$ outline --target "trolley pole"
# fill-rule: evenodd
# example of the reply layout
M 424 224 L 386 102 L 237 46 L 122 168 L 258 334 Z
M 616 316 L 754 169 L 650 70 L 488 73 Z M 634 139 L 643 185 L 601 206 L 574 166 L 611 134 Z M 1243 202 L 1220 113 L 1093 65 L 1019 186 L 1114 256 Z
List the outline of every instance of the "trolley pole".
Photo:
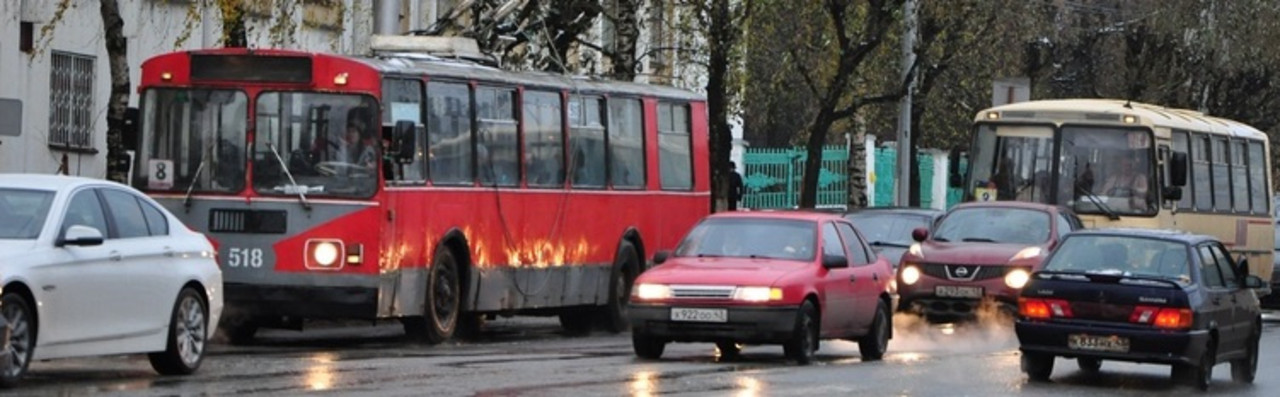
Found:
M 911 152 L 911 127 L 912 97 L 915 85 L 913 66 L 916 60 L 914 49 L 917 34 L 916 11 L 916 0 L 906 0 L 904 6 L 904 32 L 901 49 L 902 55 L 902 76 L 906 90 L 900 102 L 900 113 L 898 122 L 897 145 L 897 169 L 895 181 L 896 205 L 905 207 L 910 205 L 911 174 Z

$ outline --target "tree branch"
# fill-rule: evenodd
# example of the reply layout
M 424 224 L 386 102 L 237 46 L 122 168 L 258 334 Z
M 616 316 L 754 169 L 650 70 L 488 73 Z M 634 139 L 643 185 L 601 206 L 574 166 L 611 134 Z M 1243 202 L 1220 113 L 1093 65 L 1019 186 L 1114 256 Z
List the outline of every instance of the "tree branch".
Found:
M 793 46 L 786 49 L 792 58 L 791 64 L 795 66 L 798 72 L 813 95 L 819 95 L 819 90 L 809 71 L 805 66 L 804 62 L 799 61 L 800 57 L 796 48 Z

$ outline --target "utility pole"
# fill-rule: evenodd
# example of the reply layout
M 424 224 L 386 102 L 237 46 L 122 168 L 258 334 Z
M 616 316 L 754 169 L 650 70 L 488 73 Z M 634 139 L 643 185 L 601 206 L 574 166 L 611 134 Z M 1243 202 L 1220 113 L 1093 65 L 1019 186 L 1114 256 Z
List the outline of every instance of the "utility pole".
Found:
M 916 0 L 906 0 L 904 6 L 904 33 L 902 41 L 902 81 L 906 82 L 905 87 L 906 91 L 900 102 L 900 112 L 898 122 L 897 145 L 897 174 L 895 179 L 896 205 L 904 207 L 910 205 L 911 173 L 911 133 L 912 95 L 915 87 L 914 66 L 916 58 L 914 50 L 917 32 L 916 13 Z

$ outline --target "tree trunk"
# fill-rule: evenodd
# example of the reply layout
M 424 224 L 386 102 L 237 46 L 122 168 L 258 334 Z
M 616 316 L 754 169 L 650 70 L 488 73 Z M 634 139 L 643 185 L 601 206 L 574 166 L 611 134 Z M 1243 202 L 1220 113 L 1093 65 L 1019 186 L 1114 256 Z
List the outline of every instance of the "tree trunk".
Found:
M 242 48 L 248 46 L 247 39 L 247 33 L 245 23 L 245 12 L 243 3 L 238 1 L 218 1 L 220 11 L 223 19 L 222 24 L 223 33 L 222 42 L 222 46 L 229 48 Z
M 638 68 L 637 43 L 640 35 L 639 24 L 640 0 L 618 0 L 615 12 L 617 19 L 615 20 L 614 53 L 612 60 L 612 78 L 624 81 L 634 81 Z
M 730 191 L 729 175 L 732 171 L 729 164 L 732 145 L 732 135 L 728 120 L 728 108 L 729 94 L 726 82 L 729 67 L 731 47 L 736 44 L 734 28 L 729 4 L 730 0 L 712 0 L 709 10 L 709 49 L 708 80 L 706 86 L 709 122 L 711 164 L 712 174 L 711 204 L 714 211 L 729 209 Z
M 856 127 L 849 146 L 849 162 L 848 167 L 849 187 L 847 204 L 847 208 L 851 209 L 856 208 L 863 208 L 868 206 L 866 170 L 866 159 L 869 154 L 866 152 L 865 143 L 866 138 L 864 126 L 859 124 Z
M 919 152 L 919 147 L 921 143 L 921 128 L 922 120 L 926 105 L 925 101 L 916 101 L 913 105 L 910 117 L 909 124 L 911 130 L 910 139 L 910 152 L 906 155 L 910 156 L 910 180 L 905 184 L 909 189 L 909 201 L 908 205 L 912 207 L 920 207 L 922 202 L 922 195 L 923 195 L 920 169 Z
M 121 17 L 117 0 L 100 0 L 100 11 L 105 33 L 105 45 L 108 55 L 111 79 L 111 89 L 108 102 L 107 120 L 107 179 L 123 183 L 128 183 L 129 158 L 126 152 L 127 145 L 123 140 L 123 135 L 126 124 L 126 113 L 129 97 L 130 80 L 127 59 L 127 41 L 123 33 L 124 22 Z

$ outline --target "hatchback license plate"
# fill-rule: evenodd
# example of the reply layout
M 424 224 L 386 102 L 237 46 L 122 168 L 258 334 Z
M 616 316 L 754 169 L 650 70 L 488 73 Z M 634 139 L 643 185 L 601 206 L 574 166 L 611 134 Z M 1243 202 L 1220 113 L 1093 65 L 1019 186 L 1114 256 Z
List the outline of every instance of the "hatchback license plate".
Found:
M 935 286 L 935 295 L 939 297 L 956 298 L 970 298 L 979 299 L 983 297 L 984 291 L 982 287 L 964 286 L 949 286 L 944 285 L 940 286 Z
M 670 316 L 672 321 L 691 322 L 702 322 L 723 323 L 727 322 L 727 309 L 706 309 L 684 308 L 672 308 Z
M 1130 347 L 1128 338 L 1116 336 L 1101 336 L 1082 334 L 1072 334 L 1068 336 L 1068 347 L 1072 349 L 1079 350 L 1114 352 L 1128 352 Z

